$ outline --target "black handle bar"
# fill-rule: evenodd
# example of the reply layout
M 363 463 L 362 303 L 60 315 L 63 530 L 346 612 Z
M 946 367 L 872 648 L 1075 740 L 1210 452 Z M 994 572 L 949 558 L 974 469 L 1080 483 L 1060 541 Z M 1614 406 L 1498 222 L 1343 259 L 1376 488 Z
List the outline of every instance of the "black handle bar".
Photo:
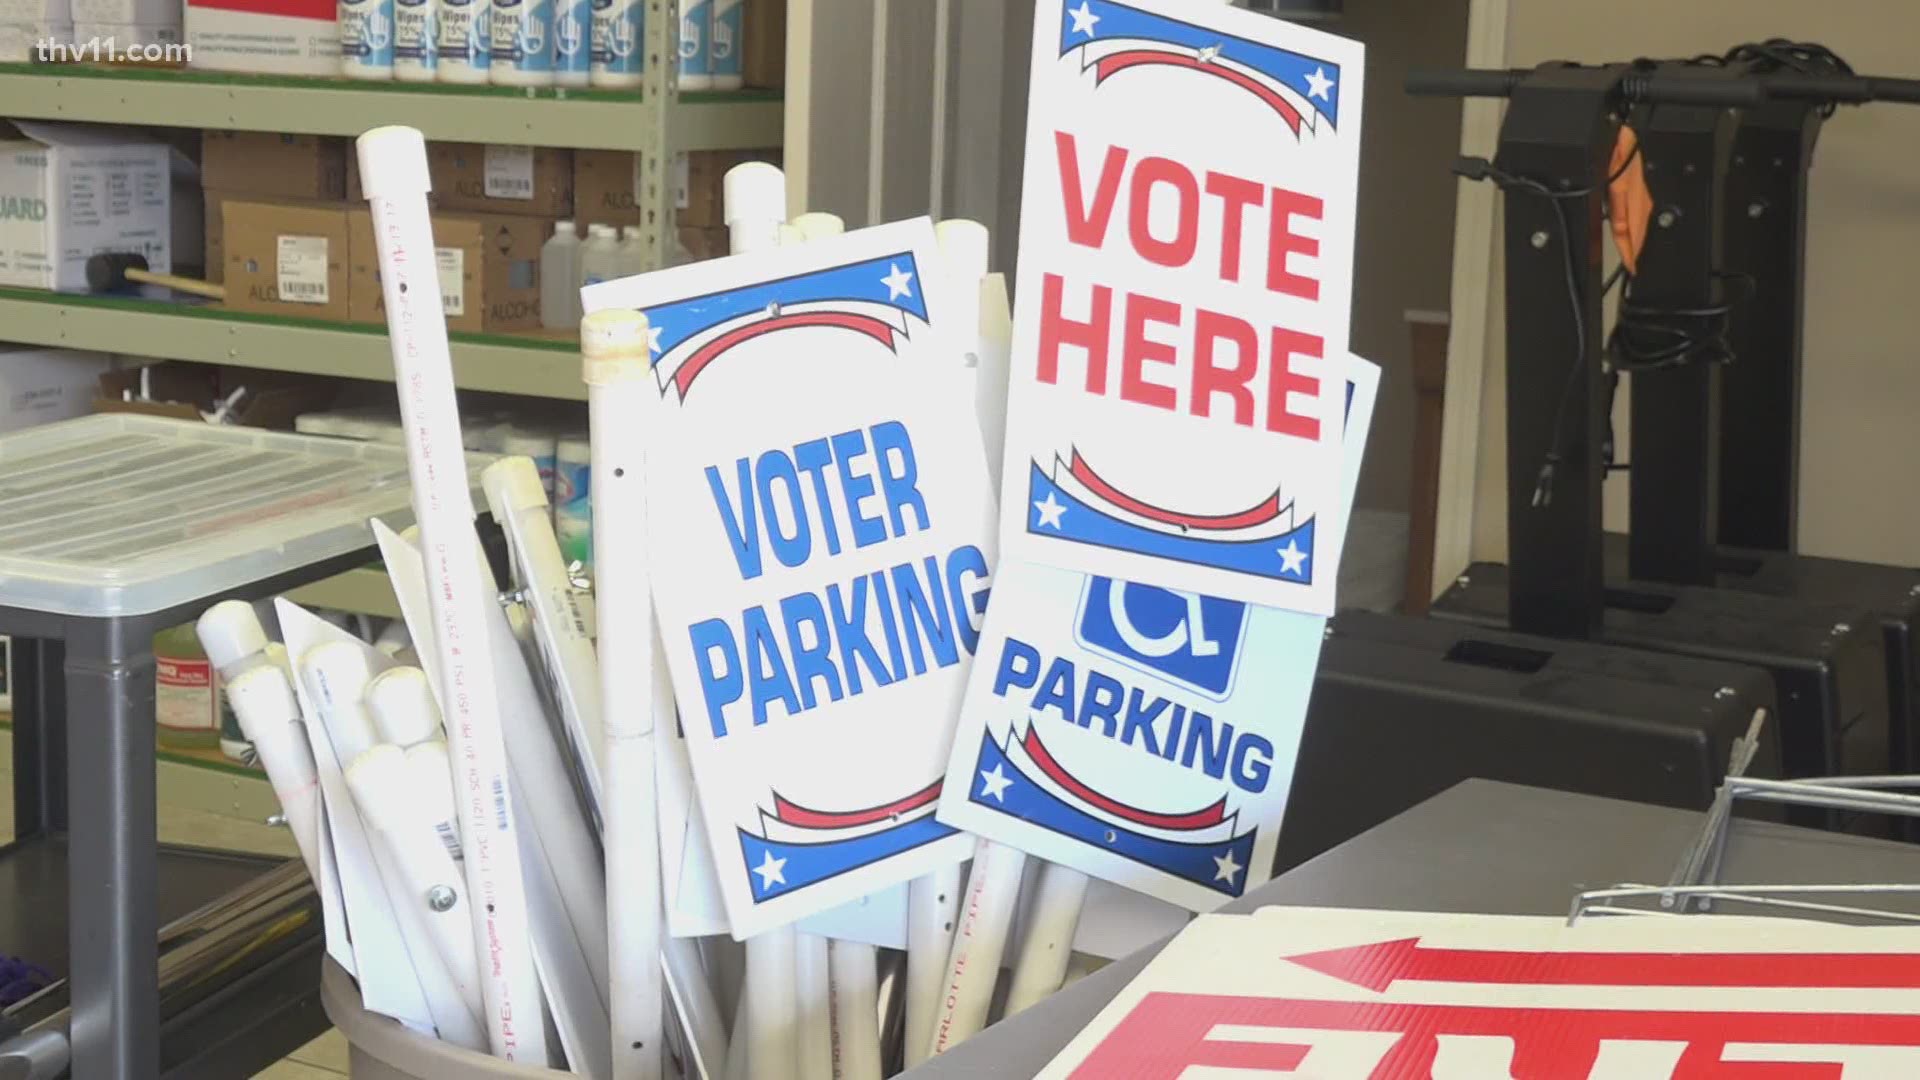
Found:
M 1687 76 L 1685 67 L 1630 71 L 1622 78 L 1619 89 L 1623 99 L 1632 103 L 1662 103 L 1729 107 L 1750 106 L 1773 100 L 1861 104 L 1877 101 L 1920 104 L 1920 80 L 1872 76 L 1777 74 L 1745 78 L 1723 79 Z M 1468 97 L 1508 97 L 1533 70 L 1457 69 L 1413 71 L 1405 78 L 1405 92 L 1418 96 Z

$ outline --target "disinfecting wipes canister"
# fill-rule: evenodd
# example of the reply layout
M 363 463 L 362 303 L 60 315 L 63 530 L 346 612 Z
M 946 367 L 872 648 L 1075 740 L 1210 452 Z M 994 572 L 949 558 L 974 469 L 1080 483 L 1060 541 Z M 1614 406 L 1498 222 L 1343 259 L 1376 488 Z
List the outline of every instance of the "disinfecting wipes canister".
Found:
M 644 8 L 644 0 L 590 0 L 592 25 L 591 82 L 594 86 L 613 88 L 639 87 L 642 78 L 643 60 L 641 48 Z
M 437 0 L 395 0 L 395 38 L 393 62 L 396 80 L 418 82 L 433 81 L 437 76 L 438 48 L 436 22 Z
M 395 25 L 394 0 L 340 0 L 337 9 L 341 45 L 342 73 L 350 79 L 384 80 L 393 78 Z
M 553 24 L 554 52 L 553 62 L 554 81 L 561 86 L 584 86 L 589 84 L 592 52 L 592 18 L 589 0 L 554 0 Z
M 483 83 L 487 81 L 491 49 L 490 30 L 491 0 L 440 0 L 436 19 L 438 34 L 438 79 L 444 82 Z
M 490 81 L 497 84 L 530 86 L 549 85 L 553 82 L 552 66 L 553 54 L 551 0 L 493 0 L 491 35 L 492 43 Z

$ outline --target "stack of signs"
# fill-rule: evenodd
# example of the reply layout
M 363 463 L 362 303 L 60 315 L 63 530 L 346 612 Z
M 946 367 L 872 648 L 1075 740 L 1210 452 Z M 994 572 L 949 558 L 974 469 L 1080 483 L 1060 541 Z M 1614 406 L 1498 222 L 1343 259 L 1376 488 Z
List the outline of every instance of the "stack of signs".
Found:
M 1342 438 L 1349 425 L 1363 440 L 1376 373 L 1347 355 L 1363 53 L 1356 43 L 1234 8 L 1159 0 L 1042 0 L 1036 17 L 1001 508 L 1003 558 L 953 749 L 939 820 L 1193 910 L 1209 910 L 1268 877 L 1323 633 L 1361 444 Z
M 994 552 L 994 500 L 973 412 L 953 407 L 951 371 L 961 357 L 930 224 L 923 218 L 787 248 L 600 284 L 583 293 L 587 311 L 616 306 L 641 309 L 650 323 L 658 397 L 635 423 L 646 425 L 652 594 L 728 925 L 739 939 L 854 900 L 967 857 L 974 841 L 934 818 L 952 729 L 986 603 Z
M 1920 984 L 1920 956 L 1910 928 L 1858 928 L 1781 918 L 1609 918 L 1570 927 L 1564 919 L 1276 908 L 1250 914 L 1203 916 L 1177 938 L 1040 1075 L 1047 1078 L 1120 1077 L 1156 1080 L 1198 1075 L 1312 1076 L 1324 1080 L 1668 1080 L 1746 1077 L 1899 1080 L 1920 1076 L 1920 1020 L 1911 1003 Z

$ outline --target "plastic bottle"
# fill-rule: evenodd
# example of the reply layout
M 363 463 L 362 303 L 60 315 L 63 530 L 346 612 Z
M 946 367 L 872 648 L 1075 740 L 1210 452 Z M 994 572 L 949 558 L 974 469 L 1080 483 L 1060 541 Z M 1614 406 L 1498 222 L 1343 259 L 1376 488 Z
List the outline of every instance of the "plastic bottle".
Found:
M 614 279 L 619 275 L 620 246 L 617 233 L 613 226 L 604 224 L 593 224 L 587 242 L 583 245 L 581 283 L 583 287 Z
M 190 623 L 158 632 L 152 640 L 156 671 L 155 715 L 158 745 L 171 749 L 209 749 L 218 746 L 221 728 L 215 670 Z
M 573 220 L 563 220 L 555 223 L 554 233 L 541 248 L 540 268 L 542 325 L 550 329 L 577 329 L 580 320 L 578 271 L 581 245 Z
M 716 90 L 736 90 L 744 87 L 743 70 L 744 21 L 745 5 L 744 0 L 706 0 L 712 7 L 712 24 L 708 46 L 709 56 L 710 86 Z
M 341 71 L 346 78 L 373 81 L 386 81 L 394 79 L 395 0 L 339 0 L 337 11 L 338 28 L 341 42 Z
M 646 268 L 646 254 L 642 240 L 640 227 L 636 225 L 626 225 L 621 228 L 619 257 L 617 263 L 619 277 L 626 277 L 643 273 Z
M 431 82 L 436 80 L 438 63 L 437 12 L 438 0 L 396 0 L 393 58 L 394 79 L 405 82 Z
M 563 559 L 570 563 L 577 562 L 588 567 L 592 566 L 590 476 L 590 441 L 585 433 L 572 433 L 559 438 L 556 451 L 555 488 L 553 498 L 555 532 Z
M 678 83 L 680 90 L 704 90 L 712 87 L 709 49 L 712 18 L 712 0 L 687 0 L 682 4 Z
M 491 31 L 492 52 L 489 81 L 495 84 L 519 86 L 547 86 L 553 84 L 553 9 L 551 0 L 493 0 Z
M 592 53 L 592 18 L 590 0 L 553 0 L 553 82 L 561 87 L 585 87 L 589 85 Z
M 491 51 L 491 22 L 492 0 L 439 0 L 436 22 L 438 49 L 437 79 L 442 82 L 468 84 L 488 83 Z
M 637 88 L 641 85 L 644 62 L 642 47 L 645 0 L 591 0 L 592 43 L 590 83 L 597 88 L 620 89 Z

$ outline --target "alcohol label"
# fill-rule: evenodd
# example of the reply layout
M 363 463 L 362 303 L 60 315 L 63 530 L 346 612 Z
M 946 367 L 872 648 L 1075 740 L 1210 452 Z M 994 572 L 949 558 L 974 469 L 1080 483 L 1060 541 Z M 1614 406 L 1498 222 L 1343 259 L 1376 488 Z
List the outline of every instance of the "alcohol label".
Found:
M 276 288 L 279 298 L 285 302 L 324 304 L 329 303 L 328 242 L 327 237 L 290 235 L 277 236 L 276 263 Z
M 534 195 L 534 152 L 532 147 L 489 145 L 484 148 L 484 192 L 487 197 L 531 201 Z

